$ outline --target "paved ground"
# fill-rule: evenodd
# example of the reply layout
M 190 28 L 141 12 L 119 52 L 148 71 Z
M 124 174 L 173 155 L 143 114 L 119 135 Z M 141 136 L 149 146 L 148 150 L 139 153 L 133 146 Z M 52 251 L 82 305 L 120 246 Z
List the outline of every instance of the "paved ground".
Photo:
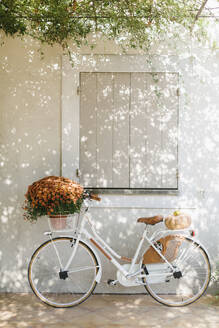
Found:
M 80 328 L 123 328 L 121 327 L 130 328 L 144 327 L 169 328 L 219 328 L 219 306 L 212 303 L 212 298 L 208 297 L 204 297 L 199 301 L 189 306 L 181 308 L 171 308 L 163 306 L 155 302 L 150 296 L 138 295 L 93 295 L 87 301 L 75 308 L 63 309 L 56 309 L 48 306 L 42 303 L 32 294 L 0 294 L 0 327 L 7 328 L 17 327 L 20 328 Z

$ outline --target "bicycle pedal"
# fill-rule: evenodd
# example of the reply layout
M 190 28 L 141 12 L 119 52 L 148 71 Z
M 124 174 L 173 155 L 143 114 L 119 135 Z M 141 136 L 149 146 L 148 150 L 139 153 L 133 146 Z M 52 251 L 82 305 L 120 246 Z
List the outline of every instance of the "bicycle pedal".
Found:
M 111 286 L 115 286 L 117 282 L 116 280 L 108 279 L 107 282 L 107 284 Z

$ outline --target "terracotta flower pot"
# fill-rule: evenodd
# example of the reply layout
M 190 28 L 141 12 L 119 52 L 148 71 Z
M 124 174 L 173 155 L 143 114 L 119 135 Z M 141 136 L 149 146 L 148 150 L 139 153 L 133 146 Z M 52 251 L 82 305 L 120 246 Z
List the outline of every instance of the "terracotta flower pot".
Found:
M 67 220 L 67 215 L 51 215 L 50 217 L 49 215 L 51 226 L 54 230 L 62 230 L 66 228 Z

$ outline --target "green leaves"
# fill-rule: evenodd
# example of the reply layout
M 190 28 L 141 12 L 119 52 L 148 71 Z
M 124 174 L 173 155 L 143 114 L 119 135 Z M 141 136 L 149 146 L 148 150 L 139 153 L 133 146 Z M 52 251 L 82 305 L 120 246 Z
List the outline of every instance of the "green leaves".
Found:
M 26 25 L 21 17 L 19 17 L 17 10 L 17 6 L 16 1 L 9 0 L 3 1 L 5 0 L 0 0 L 0 29 L 2 29 L 5 31 L 6 35 L 13 35 L 16 33 L 21 34 L 19 35 L 24 35 L 26 31 Z
M 0 28 L 8 35 L 30 35 L 34 38 L 52 45 L 57 43 L 66 48 L 69 40 L 73 40 L 77 46 L 81 46 L 85 41 L 89 33 L 94 32 L 100 32 L 109 39 L 113 38 L 118 41 L 123 43 L 128 47 L 137 48 L 135 47 L 145 48 L 149 47 L 151 42 L 159 39 L 171 29 L 175 29 L 181 25 L 188 29 L 194 24 L 195 18 L 200 5 L 199 0 L 137 0 L 72 0 L 0 0 Z

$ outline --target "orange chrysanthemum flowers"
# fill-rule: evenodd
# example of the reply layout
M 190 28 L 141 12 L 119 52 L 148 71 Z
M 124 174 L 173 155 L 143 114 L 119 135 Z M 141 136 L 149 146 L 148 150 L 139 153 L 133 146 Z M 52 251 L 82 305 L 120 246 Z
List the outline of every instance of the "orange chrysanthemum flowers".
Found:
M 54 176 L 49 176 L 35 182 L 29 186 L 26 194 L 25 195 L 26 198 L 24 207 L 22 208 L 26 211 L 24 215 L 26 219 L 31 220 L 36 220 L 38 216 L 54 214 L 72 214 L 80 211 L 81 206 L 83 202 L 83 194 L 84 190 L 82 186 L 75 182 L 67 178 Z

